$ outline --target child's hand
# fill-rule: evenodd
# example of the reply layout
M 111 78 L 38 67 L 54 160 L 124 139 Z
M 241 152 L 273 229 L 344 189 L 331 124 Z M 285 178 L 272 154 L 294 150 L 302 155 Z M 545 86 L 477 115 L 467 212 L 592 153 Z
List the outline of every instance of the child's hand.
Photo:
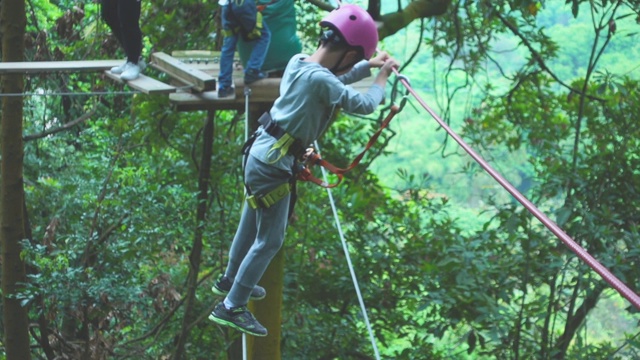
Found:
M 395 59 L 391 57 L 387 57 L 387 58 L 382 65 L 380 71 L 386 73 L 388 77 L 392 74 L 393 70 L 399 68 L 399 63 Z
M 381 51 L 377 53 L 377 54 L 374 58 L 370 59 L 369 62 L 370 67 L 374 68 L 378 68 L 382 67 L 386 60 L 390 58 L 389 54 L 387 52 Z
M 385 54 L 381 54 L 370 60 L 370 62 L 375 61 L 379 61 L 382 63 L 377 67 L 380 67 L 380 71 L 378 73 L 374 82 L 376 84 L 383 88 L 384 88 L 387 80 L 393 72 L 393 68 L 397 69 L 399 67 L 399 63 L 393 58 L 388 55 L 389 54 L 383 53 Z

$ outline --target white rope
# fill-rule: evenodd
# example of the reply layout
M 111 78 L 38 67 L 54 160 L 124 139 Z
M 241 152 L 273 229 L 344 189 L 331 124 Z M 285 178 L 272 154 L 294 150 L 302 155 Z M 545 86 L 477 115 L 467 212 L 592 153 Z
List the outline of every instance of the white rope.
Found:
M 251 93 L 251 88 L 245 86 L 244 92 L 245 98 L 245 135 L 244 133 L 245 143 L 248 139 L 249 135 L 249 100 Z M 242 335 L 243 359 L 243 360 L 247 360 L 247 346 L 246 333 L 243 332 Z M 245 197 L 246 195 L 246 186 L 245 188 Z M 241 170 L 244 171 L 244 169 Z
M 347 244 L 342 230 L 340 221 L 332 194 L 331 189 L 326 187 L 338 231 L 342 244 L 344 252 L 352 279 L 358 298 L 366 326 L 367 327 L 371 343 L 377 360 L 381 359 L 375 340 L 373 332 L 368 317 L 367 312 L 354 269 L 351 260 Z M 322 171 L 324 183 L 328 183 L 327 173 L 325 167 L 320 167 Z M 317 142 L 315 140 L 314 145 L 318 152 L 321 152 Z

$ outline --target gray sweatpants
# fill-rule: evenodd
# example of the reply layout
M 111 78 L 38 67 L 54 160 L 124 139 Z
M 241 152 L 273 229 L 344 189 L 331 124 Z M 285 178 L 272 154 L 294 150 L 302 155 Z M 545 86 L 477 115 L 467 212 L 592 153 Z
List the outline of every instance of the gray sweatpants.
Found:
M 265 209 L 261 208 L 253 209 L 245 203 L 243 209 L 239 225 L 230 249 L 229 260 L 225 274 L 229 278 L 234 280 L 231 290 L 227 296 L 228 300 L 236 306 L 246 305 L 249 300 L 251 291 L 261 278 L 269 264 L 283 244 L 289 208 L 290 194 L 270 207 Z M 245 167 L 245 181 L 253 195 L 266 194 L 280 185 L 289 181 L 292 175 L 291 173 L 264 163 L 249 155 Z

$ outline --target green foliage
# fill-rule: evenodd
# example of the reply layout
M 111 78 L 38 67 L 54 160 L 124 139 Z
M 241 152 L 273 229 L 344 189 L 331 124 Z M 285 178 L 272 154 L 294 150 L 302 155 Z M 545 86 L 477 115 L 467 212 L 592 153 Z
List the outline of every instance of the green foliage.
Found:
M 196 212 L 204 112 L 177 113 L 163 96 L 117 94 L 124 89 L 95 74 L 60 74 L 27 77 L 27 92 L 76 92 L 85 94 L 36 96 L 25 98 L 25 186 L 31 236 L 24 243 L 23 255 L 29 266 L 29 282 L 22 296 L 34 322 L 34 354 L 44 358 L 47 344 L 54 355 L 75 358 L 169 358 L 183 325 L 182 310 L 192 245 L 197 227 L 204 227 L 204 253 L 187 349 L 189 359 L 223 358 L 233 337 L 226 337 L 205 318 L 212 304 L 209 290 L 213 277 L 224 267 L 227 248 L 234 233 L 243 194 L 239 150 L 243 140 L 241 113 L 216 112 L 212 166 L 205 223 L 197 223 Z M 333 190 L 344 234 L 380 350 L 385 359 L 550 358 L 556 355 L 571 359 L 637 356 L 639 346 L 633 325 L 614 333 L 600 321 L 598 298 L 613 296 L 604 284 L 538 222 L 468 159 L 416 104 L 410 103 L 343 185 Z M 638 81 L 633 72 L 637 59 L 631 4 L 622 11 L 612 3 L 511 1 L 452 3 L 451 15 L 430 23 L 426 46 L 405 71 L 415 88 L 475 148 L 583 246 L 627 284 L 638 284 L 639 142 Z M 282 352 L 285 359 L 333 358 L 344 359 L 369 358 L 372 351 L 325 190 L 301 183 L 296 218 L 287 231 Z M 98 3 L 69 1 L 31 2 L 27 61 L 122 57 L 121 50 L 100 18 Z M 143 1 L 144 53 L 189 49 L 213 49 L 217 46 L 216 1 Z M 348 163 L 378 127 L 383 113 L 370 118 L 340 117 L 322 141 L 323 155 L 338 166 Z M 593 35 L 588 5 L 596 6 L 593 14 L 617 12 L 618 29 L 599 59 L 589 57 L 594 40 L 604 40 Z M 320 12 L 308 2 L 296 2 L 306 52 L 315 49 Z M 603 305 L 625 324 L 635 324 L 638 318 L 619 297 Z M 63 132 L 44 134 L 89 113 L 89 117 Z M 402 53 L 401 42 L 392 37 L 384 46 L 394 54 Z M 414 31 L 406 32 L 409 44 L 421 41 Z
M 543 79 L 531 79 L 506 98 L 496 98 L 487 103 L 490 111 L 477 122 L 469 122 L 465 130 L 469 137 L 479 144 L 512 144 L 527 145 L 536 174 L 537 190 L 533 193 L 539 205 L 556 215 L 556 220 L 574 239 L 578 239 L 587 250 L 609 268 L 614 268 L 616 275 L 632 284 L 638 277 L 636 266 L 638 259 L 634 251 L 628 252 L 637 238 L 635 205 L 631 205 L 638 196 L 637 187 L 636 156 L 631 154 L 629 149 L 636 148 L 638 136 L 629 122 L 636 116 L 629 106 L 638 99 L 627 90 L 637 86 L 637 82 L 628 80 L 622 86 L 625 90 L 604 92 L 607 101 L 587 101 L 582 111 L 577 97 L 565 97 L 552 91 L 548 82 Z M 603 280 L 593 278 L 580 263 L 557 257 L 563 252 L 556 241 L 537 225 L 531 229 L 530 220 L 514 218 L 514 213 L 522 213 L 513 208 L 500 206 L 497 218 L 500 229 L 514 229 L 516 234 L 526 234 L 527 238 L 509 240 L 514 244 L 520 243 L 525 256 L 533 252 L 549 257 L 532 262 L 526 258 L 511 265 L 511 272 L 516 273 L 519 263 L 527 264 L 526 272 L 515 277 L 531 280 L 517 286 L 526 295 L 528 290 L 553 286 L 551 295 L 562 289 L 578 286 L 588 297 Z M 547 304 L 575 301 L 576 292 L 561 292 L 551 297 L 522 298 L 522 308 L 528 316 L 544 318 Z M 580 358 L 590 354 L 613 352 L 611 347 L 604 344 L 581 343 L 573 356 Z M 539 106 L 512 106 L 515 98 L 544 99 Z M 574 151 L 573 142 L 575 138 L 576 118 L 579 113 L 583 114 L 578 151 Z M 534 324 L 541 334 L 548 333 L 545 322 Z M 577 316 L 569 310 L 563 309 L 568 317 Z M 532 243 L 534 233 L 540 240 Z M 559 283 L 548 279 L 566 279 Z M 592 90 L 597 90 L 600 85 L 594 84 Z M 494 329 L 496 324 L 492 321 L 490 329 Z M 519 347 L 525 345 L 519 338 Z M 534 348 L 537 352 L 546 350 Z M 532 122 L 525 119 L 537 119 Z

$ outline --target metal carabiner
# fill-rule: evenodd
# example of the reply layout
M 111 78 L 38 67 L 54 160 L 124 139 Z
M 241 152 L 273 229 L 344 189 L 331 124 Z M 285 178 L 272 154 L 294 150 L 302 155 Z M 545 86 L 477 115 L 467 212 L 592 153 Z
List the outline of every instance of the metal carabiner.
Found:
M 397 73 L 394 81 L 391 94 L 391 103 L 395 103 L 395 100 L 398 94 L 398 89 L 397 91 L 398 83 L 402 80 L 403 80 L 408 84 L 406 85 L 410 85 L 410 81 L 409 78 L 404 75 Z M 408 89 L 407 89 L 400 102 L 398 106 L 398 114 L 403 109 L 406 104 L 408 100 L 408 96 L 410 93 Z

